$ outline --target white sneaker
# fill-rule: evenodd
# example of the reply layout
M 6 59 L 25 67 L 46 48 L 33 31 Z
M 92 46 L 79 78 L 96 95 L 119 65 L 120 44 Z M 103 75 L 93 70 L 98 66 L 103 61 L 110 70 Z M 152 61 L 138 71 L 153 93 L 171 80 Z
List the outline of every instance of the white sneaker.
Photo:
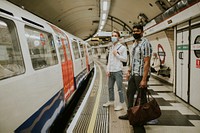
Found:
M 154 125 L 158 123 L 158 120 L 156 119 L 150 121 L 148 121 L 147 124 L 152 125 Z
M 120 105 L 117 106 L 113 109 L 116 111 L 122 110 L 124 108 Z
M 108 107 L 115 104 L 114 103 L 113 101 L 110 101 L 106 102 L 104 105 L 103 103 L 103 107 Z

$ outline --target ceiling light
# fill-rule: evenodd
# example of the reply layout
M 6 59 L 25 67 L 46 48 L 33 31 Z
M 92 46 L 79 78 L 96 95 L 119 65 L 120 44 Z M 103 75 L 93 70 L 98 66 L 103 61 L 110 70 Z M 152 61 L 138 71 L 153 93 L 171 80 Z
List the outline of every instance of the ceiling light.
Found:
M 107 9 L 108 4 L 107 1 L 103 1 L 103 11 L 106 11 Z
M 105 21 L 104 19 L 101 23 L 102 27 L 103 25 L 104 27 Z
M 96 34 L 95 35 L 102 31 L 102 30 L 104 27 L 107 20 L 107 19 L 109 12 L 111 1 L 112 0 L 100 0 L 100 17 L 98 29 Z
M 100 17 L 99 30 L 102 30 L 107 20 L 107 18 L 109 11 L 111 0 L 100 0 L 101 7 L 100 5 L 101 9 L 100 8 L 101 13 L 100 11 Z
M 106 19 L 106 15 L 107 14 L 103 13 L 102 18 L 104 21 Z
M 175 2 L 177 0 L 168 0 L 168 2 Z

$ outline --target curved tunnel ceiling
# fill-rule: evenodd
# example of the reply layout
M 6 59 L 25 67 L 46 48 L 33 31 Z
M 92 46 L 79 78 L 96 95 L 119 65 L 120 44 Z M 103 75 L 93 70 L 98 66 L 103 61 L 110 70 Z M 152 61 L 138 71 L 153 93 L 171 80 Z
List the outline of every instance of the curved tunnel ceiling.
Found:
M 32 1 L 24 0 L 7 0 L 21 7 L 23 6 L 25 9 L 41 17 L 63 29 L 68 32 L 83 39 L 86 39 L 96 33 L 99 24 L 100 10 L 100 0 L 36 0 Z M 148 18 L 149 21 L 158 15 L 163 12 L 157 4 L 157 0 L 111 0 L 109 16 L 112 16 L 120 20 L 127 26 L 132 27 L 133 23 L 139 22 L 138 15 L 143 12 Z M 110 31 L 113 29 L 124 30 L 123 26 L 119 25 L 120 24 L 113 22 L 115 21 L 108 20 L 103 30 L 104 31 Z M 164 6 L 168 7 L 172 6 L 176 2 L 181 0 L 174 0 L 171 3 L 166 0 L 159 0 Z

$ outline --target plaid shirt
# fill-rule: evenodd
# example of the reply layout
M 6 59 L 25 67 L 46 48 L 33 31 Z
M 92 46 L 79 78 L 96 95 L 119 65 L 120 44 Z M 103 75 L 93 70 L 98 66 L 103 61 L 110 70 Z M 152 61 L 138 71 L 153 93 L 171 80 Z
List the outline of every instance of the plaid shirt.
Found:
M 132 54 L 132 71 L 131 73 L 132 75 L 135 74 L 139 76 L 143 76 L 144 68 L 144 58 L 149 56 L 150 58 L 152 54 L 152 47 L 148 40 L 145 38 L 141 38 L 141 42 L 140 40 L 139 44 L 134 43 L 133 46 L 132 51 L 133 49 Z M 150 74 L 150 68 L 149 70 L 149 76 Z

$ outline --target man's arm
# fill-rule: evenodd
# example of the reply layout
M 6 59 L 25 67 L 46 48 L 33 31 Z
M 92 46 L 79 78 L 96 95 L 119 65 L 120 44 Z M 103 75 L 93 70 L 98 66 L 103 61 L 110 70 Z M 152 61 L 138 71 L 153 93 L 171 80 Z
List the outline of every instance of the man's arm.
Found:
M 147 80 L 148 74 L 150 67 L 150 57 L 148 56 L 144 58 L 144 70 L 143 77 L 140 83 L 140 87 L 142 88 L 146 88 L 147 86 Z
M 117 49 L 114 54 L 120 61 L 127 62 L 127 48 L 124 46 L 120 47 L 123 48 L 122 51 L 121 55 L 120 53 L 118 53 Z
M 106 69 L 106 75 L 109 76 L 110 76 L 110 63 L 111 57 L 110 59 L 111 55 L 111 50 L 109 48 L 110 53 L 109 51 L 108 59 L 107 68 L 106 67 L 107 71 Z

